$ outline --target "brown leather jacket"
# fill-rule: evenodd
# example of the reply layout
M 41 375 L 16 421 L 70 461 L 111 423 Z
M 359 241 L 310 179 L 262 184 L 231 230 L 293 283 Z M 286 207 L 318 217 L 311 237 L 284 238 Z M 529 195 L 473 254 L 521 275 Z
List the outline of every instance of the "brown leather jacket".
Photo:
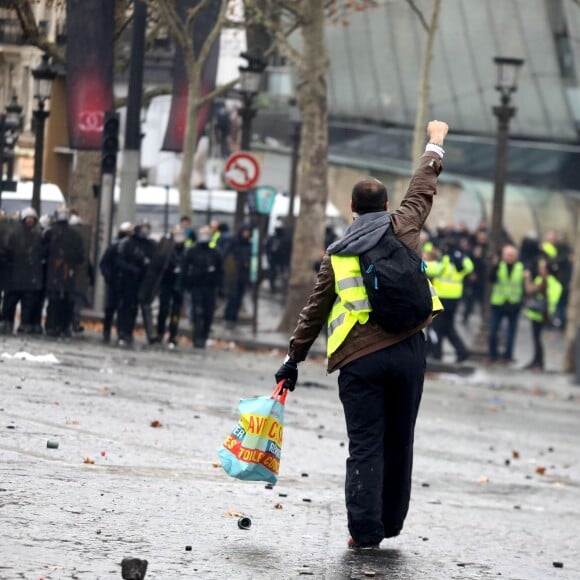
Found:
M 402 241 L 421 255 L 419 235 L 433 204 L 433 197 L 436 193 L 436 180 L 442 168 L 440 157 L 435 153 L 426 152 L 421 158 L 409 184 L 406 194 L 399 208 L 391 213 L 393 232 Z M 311 346 L 326 323 L 336 297 L 334 276 L 329 254 L 324 255 L 313 291 L 299 316 L 298 324 L 290 340 L 288 355 L 299 363 L 305 359 Z M 389 334 L 376 323 L 371 320 L 363 325 L 357 323 L 340 346 L 330 357 L 328 363 L 328 372 L 332 372 L 352 361 L 406 339 L 430 324 L 431 317 L 418 327 L 400 334 Z

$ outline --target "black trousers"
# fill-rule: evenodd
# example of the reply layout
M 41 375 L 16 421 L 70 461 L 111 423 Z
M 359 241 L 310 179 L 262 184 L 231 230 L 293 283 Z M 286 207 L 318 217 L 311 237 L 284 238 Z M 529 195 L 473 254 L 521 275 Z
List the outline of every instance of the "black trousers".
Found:
M 171 286 L 161 286 L 159 294 L 159 308 L 157 322 L 157 336 L 161 342 L 164 336 L 168 317 L 169 317 L 169 342 L 175 342 L 177 336 L 179 321 L 181 314 L 183 299 L 183 294 L 175 289 Z
M 445 310 L 434 318 L 431 329 L 434 331 L 437 337 L 437 342 L 432 345 L 432 356 L 436 359 L 441 359 L 443 355 L 443 339 L 447 338 L 455 350 L 458 358 L 465 358 L 469 352 L 465 344 L 455 328 L 455 318 L 457 309 L 460 301 L 456 299 L 440 299 Z
M 73 317 L 74 302 L 70 292 L 54 292 L 48 291 L 47 294 L 48 301 L 45 328 L 46 334 L 50 336 L 70 336 Z
M 530 363 L 531 365 L 543 368 L 544 366 L 544 349 L 542 339 L 542 334 L 544 327 L 544 322 L 531 321 L 531 325 L 533 340 L 534 352 L 532 362 Z
M 216 290 L 214 286 L 198 286 L 191 289 L 191 308 L 192 338 L 194 347 L 203 348 L 209 336 L 214 316 L 216 300 Z
M 413 456 L 414 430 L 423 388 L 425 368 L 425 339 L 421 332 L 404 341 L 351 362 L 341 369 L 338 381 L 340 398 L 344 408 L 349 444 L 349 457 L 346 464 L 346 504 L 349 530 L 354 540 L 360 545 L 377 544 L 384 538 L 396 536 L 401 530 L 408 511 L 410 499 Z

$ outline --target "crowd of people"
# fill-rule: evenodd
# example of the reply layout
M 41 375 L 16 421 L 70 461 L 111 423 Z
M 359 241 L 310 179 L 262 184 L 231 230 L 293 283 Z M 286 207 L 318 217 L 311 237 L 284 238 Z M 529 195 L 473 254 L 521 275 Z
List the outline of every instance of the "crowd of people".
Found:
M 534 351 L 532 359 L 523 367 L 542 372 L 545 364 L 542 331 L 547 327 L 562 329 L 566 326 L 566 314 L 572 270 L 572 249 L 556 230 L 548 230 L 541 240 L 534 235 L 525 236 L 519 245 L 505 233 L 500 253 L 494 256 L 490 256 L 488 227 L 483 222 L 474 232 L 463 226 L 453 227 L 441 223 L 435 231 L 423 230 L 422 235 L 423 259 L 426 265 L 426 272 L 444 306 L 444 311 L 436 317 L 428 331 L 429 355 L 435 359 L 442 359 L 444 342 L 448 340 L 456 354 L 456 361 L 461 362 L 469 358 L 471 354 L 457 329 L 457 317 L 467 328 L 477 308 L 482 317 L 486 315 L 484 308 L 489 308 L 489 327 L 487 361 L 491 364 L 507 364 L 516 362 L 514 353 L 520 315 L 524 315 L 530 322 Z
M 148 344 L 166 343 L 170 349 L 176 348 L 180 321 L 185 313 L 191 324 L 191 341 L 196 348 L 203 348 L 208 340 L 218 303 L 223 303 L 223 317 L 227 328 L 233 328 L 238 321 L 243 299 L 250 282 L 251 244 L 252 227 L 244 223 L 233 236 L 227 224 L 214 221 L 197 231 L 193 231 L 190 219 L 184 216 L 170 234 L 155 242 L 148 221 L 121 224 L 115 239 L 102 255 L 98 268 L 105 282 L 105 301 L 102 337 L 107 344 L 115 338 L 119 346 L 133 345 L 137 317 L 140 312 Z M 540 372 L 545 366 L 542 332 L 547 326 L 564 329 L 572 269 L 572 249 L 557 231 L 549 230 L 541 240 L 529 235 L 517 245 L 506 233 L 500 255 L 490 257 L 487 225 L 483 223 L 472 232 L 465 227 L 442 224 L 432 231 L 425 229 L 421 232 L 423 257 L 427 274 L 444 306 L 444 312 L 436 317 L 427 332 L 429 357 L 442 359 L 445 341 L 449 341 L 460 363 L 472 356 L 457 327 L 459 321 L 468 328 L 475 312 L 485 317 L 484 307 L 489 307 L 488 363 L 515 363 L 514 351 L 521 314 L 529 320 L 535 353 L 526 367 Z M 77 227 L 83 222 L 77 214 L 63 207 L 49 220 L 40 220 L 32 207 L 24 209 L 0 245 L 0 329 L 3 335 L 26 334 L 69 337 L 82 332 L 81 309 L 89 304 L 90 285 L 94 285 L 94 273 L 87 247 Z M 282 290 L 288 277 L 291 252 L 291 239 L 282 223 L 278 223 L 264 244 L 269 286 L 272 293 Z M 18 304 L 20 308 L 20 323 L 16 326 Z M 327 231 L 326 238 L 330 244 L 334 238 Z
M 148 344 L 165 342 L 171 350 L 176 347 L 180 321 L 185 312 L 191 323 L 191 339 L 195 348 L 204 348 L 209 337 L 218 299 L 224 303 L 224 321 L 230 328 L 238 322 L 244 294 L 250 282 L 251 242 L 252 227 L 244 223 L 235 235 L 231 234 L 227 224 L 214 221 L 194 232 L 189 218 L 183 217 L 171 233 L 157 241 L 152 238 L 150 224 L 146 219 L 134 225 L 128 222 L 121 223 L 115 239 L 104 252 L 98 263 L 98 270 L 104 279 L 105 297 L 102 337 L 106 344 L 115 339 L 119 346 L 133 345 L 137 318 L 140 313 Z M 77 227 L 82 222 L 77 214 L 63 207 L 57 210 L 50 220 L 39 220 L 35 210 L 27 207 L 21 211 L 17 220 L 2 220 L 3 234 L 0 238 L 0 328 L 3 335 L 46 335 L 52 337 L 71 337 L 84 330 L 81 320 L 81 309 L 90 304 L 89 298 L 95 278 L 88 247 Z M 152 307 L 158 305 L 157 313 Z

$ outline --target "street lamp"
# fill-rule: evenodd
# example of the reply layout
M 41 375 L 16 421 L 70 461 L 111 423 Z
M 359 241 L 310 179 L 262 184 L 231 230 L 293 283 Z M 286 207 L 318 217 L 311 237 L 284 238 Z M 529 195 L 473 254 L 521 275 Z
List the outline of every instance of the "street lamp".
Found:
M 239 66 L 240 81 L 238 89 L 243 101 L 242 107 L 238 111 L 242 120 L 241 137 L 241 149 L 244 151 L 249 151 L 251 146 L 251 127 L 252 121 L 258 111 L 253 105 L 254 98 L 258 94 L 261 85 L 262 75 L 266 67 L 266 62 L 258 55 L 243 52 L 240 56 L 248 62 L 247 66 Z M 236 230 L 244 219 L 244 211 L 246 199 L 246 191 L 238 191 L 236 202 L 235 224 Z
M 519 74 L 521 67 L 524 63 L 523 59 L 515 58 L 495 57 L 494 61 L 497 68 L 497 79 L 495 88 L 500 94 L 500 104 L 492 107 L 492 111 L 498 122 L 496 145 L 494 180 L 494 188 L 492 205 L 491 226 L 489 238 L 489 247 L 488 262 L 499 256 L 503 245 L 503 220 L 504 196 L 507 168 L 509 125 L 510 120 L 514 117 L 517 111 L 516 107 L 511 106 L 511 95 L 517 91 Z M 491 291 L 492 285 L 486 273 L 484 277 L 484 295 L 482 311 L 482 321 L 480 329 L 474 343 L 481 349 L 487 349 L 487 344 L 489 332 L 490 304 Z
M 509 127 L 510 120 L 515 116 L 517 109 L 511 105 L 511 95 L 517 91 L 519 74 L 521 67 L 525 63 L 523 59 L 515 58 L 495 57 L 494 61 L 497 67 L 497 78 L 496 89 L 500 94 L 500 105 L 492 107 L 492 111 L 498 122 L 495 165 L 491 231 L 490 236 L 490 254 L 492 258 L 498 255 L 502 247 L 503 235 L 503 221 L 504 193 L 506 177 Z
M 40 65 L 31 71 L 34 81 L 34 96 L 38 102 L 38 109 L 33 111 L 33 115 L 35 131 L 35 152 L 32 201 L 32 206 L 39 216 L 41 211 L 40 194 L 42 179 L 43 164 L 44 132 L 45 122 L 49 115 L 49 111 L 45 110 L 45 102 L 51 95 L 52 83 L 56 76 L 56 71 L 50 62 L 47 54 L 43 54 Z

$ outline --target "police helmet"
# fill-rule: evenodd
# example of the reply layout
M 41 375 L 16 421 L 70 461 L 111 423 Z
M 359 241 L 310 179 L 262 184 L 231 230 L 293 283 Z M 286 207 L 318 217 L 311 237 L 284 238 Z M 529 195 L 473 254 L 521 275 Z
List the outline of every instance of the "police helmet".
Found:
M 24 220 L 29 217 L 33 217 L 36 221 L 39 218 L 35 209 L 31 207 L 28 207 L 23 209 L 20 213 L 20 217 L 21 221 L 25 221 Z
M 70 210 L 65 206 L 61 206 L 55 210 L 54 217 L 56 222 L 68 222 L 69 220 L 70 214 Z

